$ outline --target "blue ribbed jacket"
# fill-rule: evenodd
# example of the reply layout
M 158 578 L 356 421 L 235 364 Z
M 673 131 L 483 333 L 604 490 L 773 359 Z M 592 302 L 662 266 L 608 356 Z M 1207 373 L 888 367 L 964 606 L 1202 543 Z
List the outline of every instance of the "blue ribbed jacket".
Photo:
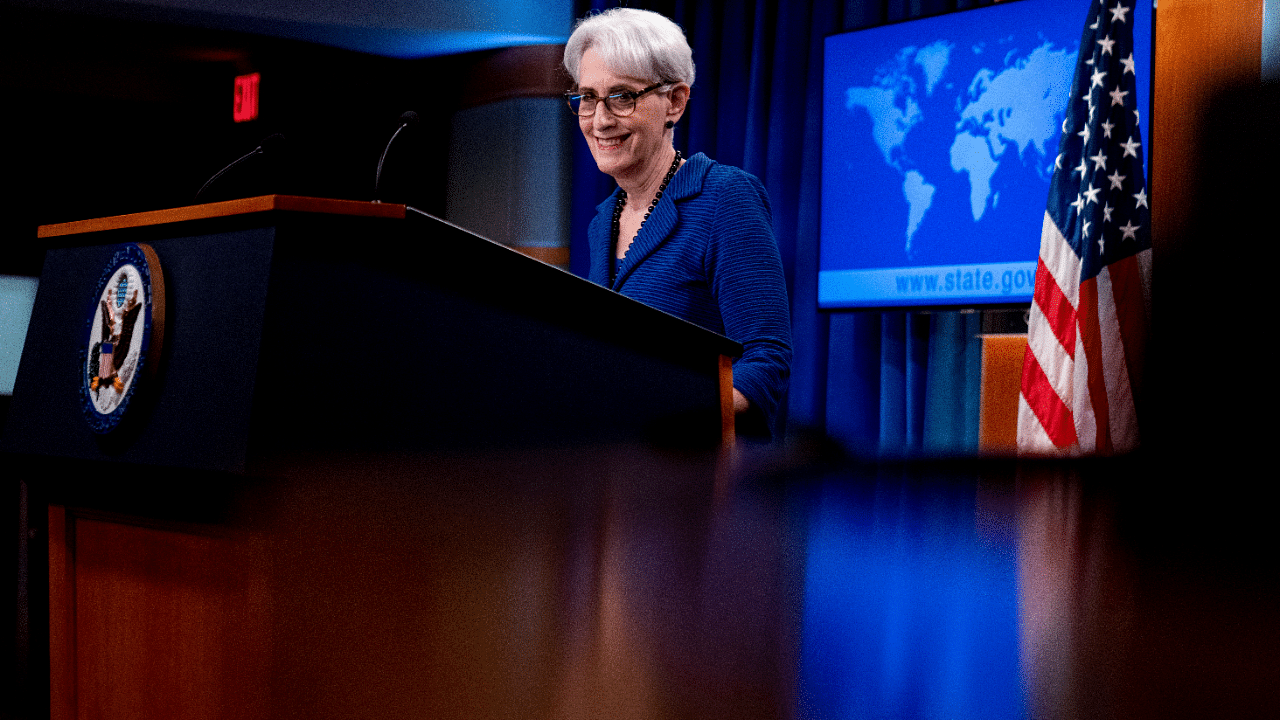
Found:
M 733 166 L 720 164 L 699 153 L 687 159 L 668 184 L 666 191 L 628 250 L 617 277 L 610 281 L 610 265 L 615 255 L 612 234 L 612 216 L 619 190 L 599 205 L 589 228 L 590 280 L 653 307 L 728 337 L 744 345 L 744 354 L 734 362 L 734 386 L 750 400 L 753 415 L 739 420 L 740 433 L 773 436 L 778 432 L 779 410 L 786 396 L 792 353 L 788 298 L 766 190 L 757 178 Z

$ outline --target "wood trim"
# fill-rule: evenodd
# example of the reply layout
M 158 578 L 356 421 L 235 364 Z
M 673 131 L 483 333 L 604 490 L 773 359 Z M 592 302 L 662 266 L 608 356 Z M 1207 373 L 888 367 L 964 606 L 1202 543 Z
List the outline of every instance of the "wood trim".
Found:
M 132 228 L 271 211 L 280 211 L 333 214 L 396 219 L 404 219 L 406 211 L 405 205 L 284 195 L 266 195 L 227 201 L 40 226 L 38 230 L 38 238 L 48 238 L 128 228 Z
M 570 252 L 569 248 L 561 246 L 508 246 L 524 255 L 547 264 L 559 266 L 568 266 L 570 262 Z
M 49 505 L 48 512 L 49 613 L 50 703 L 50 720 L 71 720 L 77 716 L 77 701 L 74 585 L 75 579 L 73 555 L 74 543 L 69 533 L 73 531 L 65 506 Z
M 1260 84 L 1263 0 L 1168 0 L 1159 8 L 1155 40 L 1152 133 L 1150 155 L 1153 250 L 1156 264 L 1176 249 L 1167 246 L 1188 231 L 1188 224 L 1198 206 L 1197 189 L 1204 180 L 1195 174 L 1203 166 L 1198 153 L 1205 145 L 1205 122 L 1214 93 L 1233 87 L 1247 87 Z M 1159 281 L 1160 270 L 1153 270 L 1153 289 Z
M 138 247 L 144 255 L 150 270 L 151 335 L 143 372 L 149 379 L 157 372 L 163 352 L 166 316 L 166 296 L 162 264 L 157 254 L 149 244 L 139 242 Z
M 722 444 L 727 447 L 733 444 L 736 436 L 735 415 L 734 411 L 732 358 L 725 355 L 719 355 L 719 391 L 722 438 Z
M 564 44 L 521 46 L 494 51 L 474 64 L 465 77 L 460 105 L 464 109 L 515 98 L 558 98 L 571 87 L 572 80 L 562 66 Z
M 979 451 L 984 454 L 997 455 L 1015 455 L 1017 450 L 1017 417 L 1021 383 L 1022 365 L 1027 343 L 1027 334 L 991 335 L 981 335 L 982 346 L 979 437 Z

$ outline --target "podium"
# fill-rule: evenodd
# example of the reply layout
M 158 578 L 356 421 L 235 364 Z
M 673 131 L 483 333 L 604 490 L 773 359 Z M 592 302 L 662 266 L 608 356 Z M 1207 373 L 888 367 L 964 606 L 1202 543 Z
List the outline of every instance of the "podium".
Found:
M 14 396 L 7 441 L 10 451 L 252 474 L 255 458 L 316 448 L 412 452 L 448 449 L 576 444 L 659 436 L 703 442 L 732 438 L 730 357 L 742 352 L 738 344 L 404 206 L 283 196 L 264 197 L 41 228 L 49 249 Z M 102 439 L 89 432 L 74 397 L 95 280 L 118 243 L 147 243 L 163 264 L 168 307 L 163 354 L 153 393 L 127 444 Z
M 602 488 L 621 482 L 651 504 L 654 498 L 709 499 L 720 452 L 733 438 L 731 361 L 741 345 L 405 206 L 286 196 L 264 197 L 41 227 L 48 250 L 1 449 L 7 465 L 33 487 L 48 516 L 49 699 L 51 717 L 190 717 L 369 716 L 425 711 L 434 716 L 505 717 L 547 683 L 528 664 L 555 652 L 568 634 L 553 585 L 590 583 L 563 554 L 597 532 Z M 104 267 L 121 244 L 141 244 L 153 250 L 163 273 L 165 310 L 162 351 L 117 430 L 94 432 L 77 393 L 86 373 L 85 339 Z M 555 716 L 578 701 L 545 697 L 528 717 Z M 522 674 L 515 682 L 476 678 L 497 671 Z M 481 693 L 464 701 L 450 683 Z M 525 606 L 532 595 L 544 604 L 541 615 Z M 533 616 L 534 626 L 506 635 Z

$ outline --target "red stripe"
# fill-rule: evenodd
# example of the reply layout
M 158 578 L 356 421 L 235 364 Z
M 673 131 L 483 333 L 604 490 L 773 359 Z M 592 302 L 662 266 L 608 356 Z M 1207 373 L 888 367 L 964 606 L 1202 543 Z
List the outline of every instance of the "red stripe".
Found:
M 1061 448 L 1076 444 L 1077 438 L 1071 411 L 1060 399 L 1043 371 L 1029 345 L 1024 355 L 1023 372 L 1021 383 L 1023 396 L 1053 444 Z
M 1096 446 L 1094 451 L 1100 454 L 1109 454 L 1113 451 L 1110 435 L 1110 408 L 1106 388 L 1102 355 L 1102 344 L 1098 316 L 1098 295 L 1096 278 L 1091 278 L 1081 283 L 1079 295 L 1078 328 L 1087 366 L 1087 389 L 1094 412 L 1096 424 Z
M 1058 284 L 1042 257 L 1038 261 L 1037 271 L 1035 277 L 1036 285 L 1033 297 L 1047 321 L 1051 330 L 1066 353 L 1068 357 L 1074 358 L 1075 339 L 1075 317 L 1076 311 L 1061 290 Z
M 1144 290 L 1137 256 L 1130 256 L 1108 266 L 1120 332 L 1135 410 L 1139 403 L 1139 391 L 1142 375 L 1141 360 L 1146 341 L 1146 330 Z

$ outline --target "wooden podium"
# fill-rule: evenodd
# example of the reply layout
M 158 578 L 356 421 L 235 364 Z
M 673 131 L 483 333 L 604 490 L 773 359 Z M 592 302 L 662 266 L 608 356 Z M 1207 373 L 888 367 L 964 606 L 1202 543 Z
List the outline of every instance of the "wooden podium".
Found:
M 264 197 L 40 228 L 49 249 L 16 387 L 7 448 L 19 452 L 252 474 L 254 458 L 314 448 L 395 451 L 590 443 L 658 435 L 713 442 L 732 438 L 730 357 L 742 352 L 738 344 L 433 218 L 393 205 L 282 196 Z M 165 270 L 168 317 L 157 393 L 130 443 L 108 448 L 86 426 L 73 398 L 93 285 L 116 244 L 143 242 L 154 248 Z
M 591 702 L 550 689 L 571 666 L 546 661 L 562 651 L 576 621 L 557 609 L 557 585 L 592 584 L 563 553 L 597 531 L 601 486 L 621 482 L 644 497 L 709 497 L 716 452 L 733 438 L 730 358 L 742 351 L 738 344 L 404 206 L 285 196 L 261 197 L 40 228 L 49 246 L 3 442 L 6 461 L 48 502 L 50 712 L 52 717 L 343 717 L 403 715 L 458 717 L 552 717 Z M 85 373 L 84 337 L 102 267 L 122 243 L 148 244 L 162 265 L 167 309 L 159 367 L 120 430 L 100 436 L 87 425 L 77 394 Z M 661 453 L 684 458 L 670 466 Z

